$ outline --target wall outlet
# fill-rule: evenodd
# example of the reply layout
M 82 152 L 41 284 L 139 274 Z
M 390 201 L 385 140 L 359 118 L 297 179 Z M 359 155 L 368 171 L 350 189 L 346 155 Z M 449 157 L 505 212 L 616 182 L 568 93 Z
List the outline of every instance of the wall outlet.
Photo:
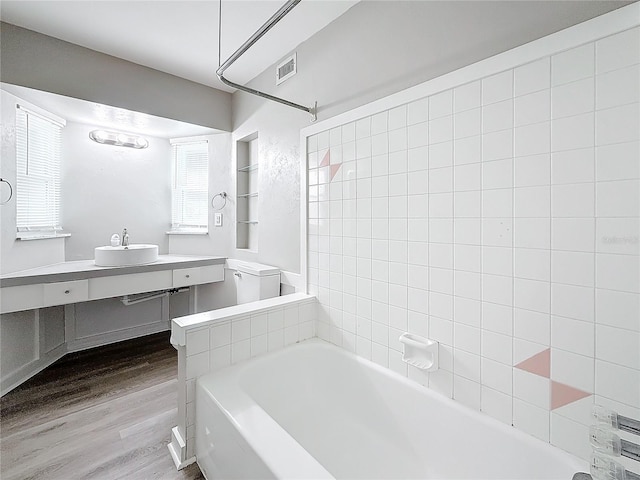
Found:
M 221 227 L 223 222 L 223 220 L 222 213 L 215 213 L 214 216 L 214 226 L 219 227 Z

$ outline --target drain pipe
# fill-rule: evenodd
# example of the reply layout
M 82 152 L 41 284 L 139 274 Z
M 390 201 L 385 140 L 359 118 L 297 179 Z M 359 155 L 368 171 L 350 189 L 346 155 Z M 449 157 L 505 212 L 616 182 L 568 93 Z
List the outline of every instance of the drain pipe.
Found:
M 187 286 L 182 288 L 174 289 L 153 293 L 147 295 L 143 295 L 132 298 L 128 295 L 121 297 L 121 301 L 123 305 L 128 306 L 148 301 L 159 298 L 161 298 L 190 290 Z
M 220 80 L 226 85 L 253 95 L 259 96 L 306 112 L 310 114 L 313 122 L 317 120 L 317 102 L 314 102 L 314 107 L 306 107 L 246 86 L 240 85 L 225 78 L 223 73 L 277 23 L 289 13 L 301 0 L 289 0 L 246 41 L 216 70 L 216 74 Z M 219 45 L 221 36 L 221 0 L 220 0 L 219 21 Z

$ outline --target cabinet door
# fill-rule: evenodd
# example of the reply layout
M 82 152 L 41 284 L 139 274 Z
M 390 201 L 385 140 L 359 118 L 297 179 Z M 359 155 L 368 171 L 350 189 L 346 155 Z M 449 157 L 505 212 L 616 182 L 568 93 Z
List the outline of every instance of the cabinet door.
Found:
M 0 313 L 6 313 L 33 309 L 43 307 L 43 284 L 33 284 L 31 285 L 26 285 L 0 288 Z
M 44 306 L 50 306 L 61 305 L 80 302 L 88 300 L 88 280 L 79 280 L 75 281 L 49 283 L 43 285 L 43 294 Z

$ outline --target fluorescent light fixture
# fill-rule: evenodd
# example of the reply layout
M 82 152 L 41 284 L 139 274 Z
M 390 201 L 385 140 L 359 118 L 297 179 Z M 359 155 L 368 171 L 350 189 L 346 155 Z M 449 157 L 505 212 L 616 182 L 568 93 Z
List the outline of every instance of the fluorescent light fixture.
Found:
M 147 148 L 149 146 L 149 142 L 145 138 L 132 134 L 108 131 L 104 130 L 94 130 L 89 133 L 89 137 L 94 141 L 98 143 L 118 146 L 122 146 L 139 149 Z

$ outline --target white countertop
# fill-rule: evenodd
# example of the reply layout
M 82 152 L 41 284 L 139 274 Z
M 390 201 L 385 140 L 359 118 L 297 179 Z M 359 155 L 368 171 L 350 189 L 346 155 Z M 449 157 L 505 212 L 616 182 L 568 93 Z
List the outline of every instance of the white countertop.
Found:
M 94 260 L 84 260 L 59 263 L 0 275 L 0 287 L 4 287 L 64 281 L 69 281 L 108 276 L 148 272 L 178 268 L 185 268 L 221 264 L 225 263 L 227 257 L 184 255 L 159 255 L 157 261 L 148 264 L 131 266 L 113 267 L 96 266 Z

